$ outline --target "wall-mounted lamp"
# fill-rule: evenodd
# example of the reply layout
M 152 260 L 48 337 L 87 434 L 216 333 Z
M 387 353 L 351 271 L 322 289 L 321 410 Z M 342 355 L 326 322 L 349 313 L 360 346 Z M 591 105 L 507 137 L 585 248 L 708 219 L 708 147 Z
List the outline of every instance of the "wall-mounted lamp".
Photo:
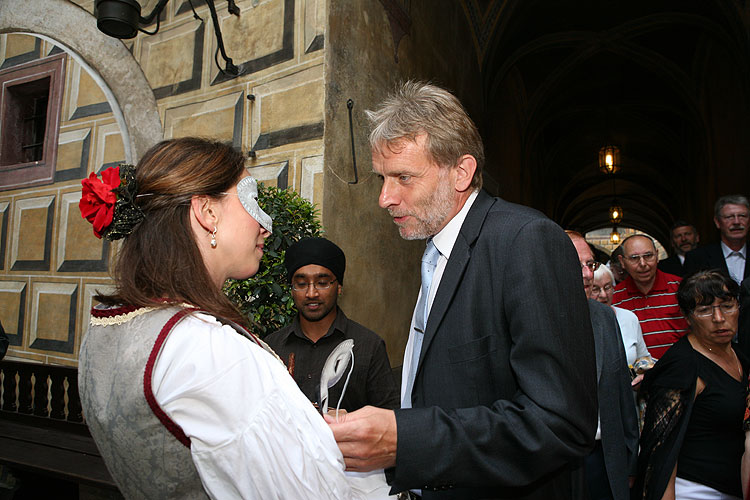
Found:
M 606 145 L 599 150 L 599 167 L 602 172 L 606 174 L 615 174 L 620 168 L 620 151 L 618 147 L 613 145 Z
M 129 39 L 135 37 L 138 31 L 143 31 L 139 25 L 148 25 L 156 18 L 158 24 L 158 17 L 168 0 L 160 0 L 149 15 L 145 17 L 141 17 L 141 5 L 135 0 L 96 0 L 95 7 L 95 13 L 97 20 L 97 28 L 106 35 L 120 39 Z
M 160 0 L 149 15 L 145 17 L 141 16 L 141 5 L 135 0 L 96 0 L 94 13 L 97 19 L 97 28 L 106 35 L 120 39 L 129 39 L 135 37 L 139 31 L 152 36 L 159 31 L 159 16 L 169 0 Z M 239 75 L 239 69 L 226 54 L 221 29 L 216 11 L 214 0 L 204 0 L 209 8 L 212 18 L 217 40 L 218 49 L 226 63 L 226 69 L 219 67 L 220 71 L 228 73 L 234 76 Z M 239 17 L 240 11 L 233 0 L 228 0 L 228 11 Z M 153 32 L 144 31 L 141 27 L 151 24 L 155 18 L 157 23 L 156 28 Z M 196 13 L 196 18 L 202 20 Z

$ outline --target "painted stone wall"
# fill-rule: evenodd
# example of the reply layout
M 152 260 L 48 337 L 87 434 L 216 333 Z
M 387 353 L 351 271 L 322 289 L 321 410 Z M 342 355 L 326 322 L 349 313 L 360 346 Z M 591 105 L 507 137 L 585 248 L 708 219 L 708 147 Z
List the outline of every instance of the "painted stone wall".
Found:
M 124 147 L 119 128 L 103 92 L 87 71 L 57 45 L 30 35 L 9 34 L 0 36 L 0 71 L 9 71 L 51 57 L 64 56 L 64 89 L 60 112 L 60 121 L 54 182 L 31 188 L 0 191 L 0 319 L 11 341 L 8 357 L 60 364 L 75 364 L 82 332 L 86 327 L 88 315 L 82 312 L 89 309 L 96 289 L 107 290 L 110 282 L 106 274 L 112 245 L 93 236 L 90 225 L 80 217 L 77 204 L 80 197 L 80 180 L 91 172 L 124 161 Z
M 217 45 L 209 10 L 202 0 L 192 0 L 200 20 L 196 19 L 187 0 L 171 0 L 161 16 L 159 33 L 152 36 L 142 34 L 123 43 L 149 83 L 165 138 L 195 135 L 221 139 L 255 155 L 246 160 L 250 173 L 267 185 L 292 188 L 323 208 L 324 56 L 326 8 L 325 0 L 241 0 L 236 3 L 242 13 L 239 18 L 228 13 L 225 2 L 216 2 L 227 53 L 243 72 L 233 79 L 221 73 L 214 61 Z M 7 357 L 74 366 L 95 290 L 107 290 L 111 283 L 106 270 L 114 248 L 91 235 L 91 226 L 79 217 L 80 179 L 135 155 L 126 139 L 134 130 L 123 130 L 115 116 L 133 111 L 114 100 L 102 67 L 76 53 L 83 66 L 73 57 L 66 57 L 64 93 L 54 183 L 30 188 L 0 191 L 0 318 L 12 341 Z M 33 36 L 33 32 L 47 33 L 43 26 L 19 29 L 0 24 L 0 70 L 68 51 L 81 45 L 76 33 L 64 33 L 58 38 Z M 93 0 L 46 0 L 65 14 L 71 12 L 94 26 Z M 142 14 L 149 13 L 158 0 L 143 0 Z M 23 2 L 12 1 L 15 15 L 23 15 Z M 116 67 L 123 64 L 115 59 L 102 63 Z M 163 138 L 152 137 L 152 144 Z
M 165 138 L 193 135 L 208 136 L 228 141 L 255 155 L 248 158 L 247 167 L 255 177 L 271 185 L 293 188 L 319 206 L 327 235 L 343 247 L 349 262 L 342 305 L 350 316 L 381 334 L 386 340 L 393 365 L 400 365 L 409 321 L 419 286 L 418 265 L 423 243 L 402 241 L 385 211 L 376 206 L 380 182 L 372 173 L 363 111 L 374 106 L 397 81 L 408 78 L 429 79 L 455 90 L 473 116 L 480 116 L 482 101 L 477 60 L 465 57 L 474 43 L 462 2 L 419 0 L 239 0 L 240 18 L 228 14 L 225 2 L 217 2 L 227 53 L 243 72 L 235 78 L 222 74 L 214 62 L 217 46 L 209 11 L 201 0 L 193 0 L 199 20 L 195 18 L 187 0 L 170 0 L 161 18 L 159 33 L 123 42 L 127 52 L 94 64 L 77 52 L 85 67 L 68 58 L 57 170 L 67 172 L 64 179 L 36 188 L 0 192 L 0 266 L 0 318 L 14 341 L 8 356 L 42 362 L 75 364 L 94 289 L 109 284 L 105 268 L 113 249 L 90 235 L 90 228 L 79 218 L 76 205 L 82 177 L 127 158 L 137 158 L 130 141 L 139 120 L 132 121 L 132 103 L 126 103 L 107 78 L 132 58 L 147 85 Z M 27 57 L 43 58 L 55 51 L 84 46 L 75 32 L 64 31 L 57 37 L 46 32 L 39 0 L 27 0 L 40 30 L 0 25 L 0 64 L 12 65 Z M 75 9 L 91 27 L 94 0 L 45 0 L 46 5 Z M 358 182 L 354 174 L 347 102 L 351 100 Z M 21 0 L 7 0 L 0 10 L 14 4 L 17 16 L 26 15 Z M 142 0 L 142 13 L 149 13 L 158 0 Z M 18 262 L 41 262 L 36 269 L 20 268 Z M 12 32 L 47 33 L 45 40 Z
M 364 110 L 373 109 L 397 82 L 412 78 L 433 81 L 454 90 L 473 117 L 478 117 L 482 106 L 478 62 L 465 56 L 472 51 L 473 43 L 461 3 L 449 0 L 329 0 L 329 23 L 327 32 L 325 134 L 326 165 L 323 204 L 325 225 L 332 239 L 338 242 L 348 257 L 347 274 L 342 306 L 349 316 L 379 333 L 386 341 L 392 366 L 401 365 L 411 316 L 419 290 L 419 263 L 425 242 L 409 242 L 402 240 L 385 210 L 378 207 L 380 180 L 373 174 L 367 136 L 369 132 Z M 352 185 L 353 175 L 347 102 L 350 98 L 353 102 L 352 115 L 359 183 Z M 396 45 L 400 32 L 405 34 Z

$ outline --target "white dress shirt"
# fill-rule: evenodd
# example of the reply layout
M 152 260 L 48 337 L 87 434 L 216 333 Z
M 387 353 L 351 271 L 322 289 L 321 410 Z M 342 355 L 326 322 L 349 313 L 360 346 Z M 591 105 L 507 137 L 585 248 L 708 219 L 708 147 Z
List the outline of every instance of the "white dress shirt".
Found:
M 722 241 L 721 246 L 722 251 L 730 276 L 740 285 L 743 279 L 747 254 L 747 247 L 746 243 L 739 251 L 734 251 L 730 248 Z
M 465 219 L 479 192 L 475 190 L 469 197 L 460 211 L 448 222 L 444 228 L 433 237 L 433 242 L 440 254 L 430 287 L 426 307 L 428 316 L 446 266 L 456 240 Z M 401 405 L 406 408 L 411 407 L 411 395 L 406 395 L 406 387 L 414 387 L 406 382 L 415 378 L 417 366 L 412 366 L 413 353 L 415 348 L 415 335 L 424 335 L 415 331 L 416 308 L 410 326 L 410 332 L 405 351 L 402 370 Z M 417 304 L 419 302 L 419 297 L 424 291 L 420 288 Z

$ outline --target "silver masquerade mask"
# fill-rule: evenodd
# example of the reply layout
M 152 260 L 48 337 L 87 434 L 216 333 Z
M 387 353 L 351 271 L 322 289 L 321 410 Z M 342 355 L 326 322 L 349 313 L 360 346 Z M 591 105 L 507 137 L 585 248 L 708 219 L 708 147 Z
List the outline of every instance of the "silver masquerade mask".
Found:
M 249 176 L 242 179 L 237 185 L 237 192 L 240 202 L 248 213 L 265 229 L 270 233 L 272 230 L 272 218 L 259 207 L 258 200 L 257 180 Z

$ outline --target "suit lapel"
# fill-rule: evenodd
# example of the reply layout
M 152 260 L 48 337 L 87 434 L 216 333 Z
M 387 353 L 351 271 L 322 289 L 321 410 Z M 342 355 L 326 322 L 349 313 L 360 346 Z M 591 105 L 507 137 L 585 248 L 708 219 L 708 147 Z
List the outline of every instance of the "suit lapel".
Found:
M 471 250 L 478 237 L 487 214 L 489 210 L 495 202 L 494 198 L 490 197 L 485 191 L 480 191 L 468 213 L 463 223 L 440 281 L 438 289 L 430 311 L 420 354 L 417 375 L 422 366 L 422 362 L 433 339 L 438 326 L 442 321 L 449 307 L 471 257 Z
M 728 267 L 726 263 L 720 243 L 718 243 L 710 248 L 709 261 L 712 267 L 715 267 L 721 269 L 726 273 L 729 274 Z
M 592 309 L 592 303 L 593 299 L 589 299 L 589 306 L 595 346 L 595 352 L 597 375 L 597 381 L 601 379 L 603 355 L 604 355 L 603 346 L 604 339 L 602 338 L 603 328 L 600 328 L 600 315 Z

